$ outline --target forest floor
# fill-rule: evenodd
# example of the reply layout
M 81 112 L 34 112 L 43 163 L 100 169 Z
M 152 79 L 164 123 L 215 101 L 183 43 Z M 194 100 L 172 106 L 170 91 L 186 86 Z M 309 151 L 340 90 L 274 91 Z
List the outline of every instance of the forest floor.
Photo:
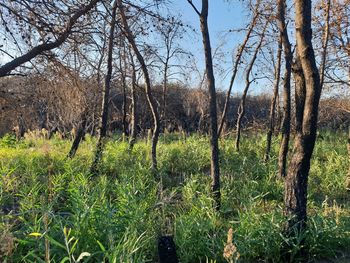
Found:
M 233 138 L 220 140 L 220 166 L 222 178 L 222 207 L 220 213 L 214 211 L 210 194 L 210 151 L 208 137 L 196 135 L 186 138 L 172 133 L 161 137 L 158 149 L 159 176 L 162 180 L 162 187 L 150 170 L 150 145 L 144 140 L 139 141 L 131 152 L 121 137 L 116 136 L 107 141 L 99 176 L 90 176 L 89 169 L 94 151 L 95 139 L 87 136 L 73 159 L 66 159 L 71 141 L 54 138 L 46 141 L 39 134 L 31 133 L 18 143 L 11 135 L 0 138 L 0 262 L 52 262 L 157 262 L 157 236 L 173 234 L 180 262 L 227 262 L 223 256 L 228 230 L 233 228 L 233 243 L 240 255 L 238 262 L 282 262 L 282 246 L 286 243 L 295 248 L 287 252 L 294 256 L 303 238 L 308 249 L 308 261 L 313 262 L 350 262 L 349 255 L 344 257 L 344 251 L 350 251 L 350 193 L 346 191 L 345 181 L 349 163 L 346 146 L 346 134 L 325 132 L 317 140 L 309 179 L 308 206 L 308 230 L 297 239 L 288 239 L 281 233 L 286 219 L 282 216 L 283 202 L 283 181 L 276 176 L 279 138 L 274 139 L 270 162 L 262 162 L 266 141 L 264 134 L 244 136 L 239 154 L 235 151 Z

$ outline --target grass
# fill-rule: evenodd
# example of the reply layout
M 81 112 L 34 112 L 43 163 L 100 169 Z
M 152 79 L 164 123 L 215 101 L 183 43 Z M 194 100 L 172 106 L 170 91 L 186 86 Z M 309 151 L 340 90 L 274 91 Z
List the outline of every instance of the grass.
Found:
M 285 219 L 282 215 L 283 203 L 283 182 L 276 177 L 278 141 L 275 137 L 270 163 L 263 163 L 265 135 L 252 135 L 243 138 L 240 154 L 235 151 L 233 138 L 220 141 L 220 156 L 222 180 L 222 212 L 215 213 L 210 196 L 210 151 L 207 137 L 196 135 L 186 138 L 172 134 L 161 138 L 158 151 L 159 173 L 163 180 L 163 189 L 160 194 L 160 185 L 153 177 L 150 168 L 150 145 L 145 141 L 138 142 L 131 153 L 127 144 L 119 136 L 109 140 L 106 146 L 99 176 L 93 178 L 89 173 L 89 166 L 92 160 L 95 139 L 88 136 L 79 149 L 76 157 L 71 160 L 65 158 L 71 142 L 54 138 L 48 141 L 37 134 L 31 134 L 18 143 L 12 136 L 5 136 L 0 141 L 0 216 L 0 262 L 45 262 L 45 257 L 54 262 L 157 262 L 157 236 L 167 234 L 174 235 L 180 262 L 228 262 L 222 257 L 229 228 L 233 228 L 233 242 L 240 255 L 239 262 L 281 262 L 281 247 L 284 242 L 294 242 L 295 251 L 298 246 L 298 240 L 288 240 L 281 234 Z M 309 226 L 306 235 L 310 261 L 325 258 L 339 257 L 345 251 L 350 250 L 350 199 L 344 185 L 348 164 L 346 148 L 346 134 L 323 132 L 316 145 L 309 182 Z

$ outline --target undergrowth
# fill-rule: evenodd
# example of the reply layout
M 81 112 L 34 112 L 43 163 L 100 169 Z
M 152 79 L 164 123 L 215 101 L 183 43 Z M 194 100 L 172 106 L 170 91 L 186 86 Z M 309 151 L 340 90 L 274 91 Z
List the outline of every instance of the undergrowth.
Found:
M 265 148 L 265 135 L 253 135 L 243 138 L 241 152 L 235 152 L 233 139 L 220 140 L 220 156 L 222 180 L 222 208 L 220 214 L 214 211 L 210 194 L 210 149 L 207 137 L 196 135 L 186 138 L 182 136 L 170 135 L 161 138 L 158 151 L 159 173 L 162 179 L 162 185 L 154 178 L 150 169 L 150 145 L 145 141 L 139 141 L 131 152 L 127 143 L 118 137 L 109 140 L 106 146 L 99 176 L 92 177 L 89 173 L 95 139 L 87 136 L 74 159 L 65 158 L 71 142 L 55 138 L 48 140 L 32 136 L 18 142 L 8 134 L 0 140 L 0 214 L 0 262 L 45 262 L 49 257 L 51 262 L 157 262 L 157 237 L 166 234 L 174 235 L 178 255 L 181 262 L 228 262 L 222 257 L 228 230 L 232 227 L 234 245 L 240 255 L 239 262 L 281 262 L 281 247 L 284 242 L 294 242 L 297 249 L 298 241 L 286 240 L 281 231 L 285 220 L 282 214 L 283 204 L 283 182 L 276 176 L 277 166 L 278 138 L 274 139 L 271 159 L 267 164 L 262 161 Z M 345 251 L 350 250 L 350 216 L 349 195 L 344 186 L 348 163 L 345 135 L 325 132 L 316 145 L 309 182 L 309 217 L 306 237 L 310 260 L 339 257 Z

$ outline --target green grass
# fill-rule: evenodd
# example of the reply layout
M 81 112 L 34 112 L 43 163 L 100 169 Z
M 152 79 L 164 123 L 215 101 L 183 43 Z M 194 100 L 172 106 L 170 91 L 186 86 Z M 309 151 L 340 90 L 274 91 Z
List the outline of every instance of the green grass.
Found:
M 137 143 L 131 153 L 128 144 L 118 137 L 109 140 L 105 149 L 99 176 L 91 177 L 89 169 L 96 140 L 88 136 L 79 149 L 75 158 L 71 160 L 65 158 L 71 142 L 57 139 L 46 140 L 34 134 L 19 142 L 9 135 L 0 139 L 0 216 L 0 262 L 45 262 L 45 252 L 49 251 L 51 262 L 77 262 L 80 255 L 80 262 L 157 262 L 157 236 L 173 233 L 180 262 L 226 262 L 222 255 L 229 228 L 233 228 L 233 240 L 240 254 L 240 262 L 281 262 L 281 247 L 286 242 L 293 242 L 297 250 L 298 240 L 288 240 L 281 234 L 285 219 L 282 215 L 283 203 L 283 182 L 276 176 L 277 164 L 278 139 L 274 138 L 271 160 L 268 164 L 262 161 L 265 148 L 265 135 L 253 135 L 243 137 L 240 154 L 235 151 L 233 138 L 220 141 L 220 156 L 222 180 L 222 209 L 220 213 L 214 211 L 210 194 L 210 151 L 208 138 L 197 135 L 185 139 L 180 135 L 172 134 L 161 138 L 158 150 L 159 173 L 163 180 L 163 192 L 159 193 L 160 185 L 152 176 L 150 158 L 150 145 L 143 141 Z M 348 165 L 345 134 L 324 132 L 316 147 L 309 179 L 309 225 L 306 238 L 311 260 L 322 258 L 333 258 L 350 249 L 350 197 L 344 186 Z M 45 242 L 49 245 L 49 249 L 45 248 Z

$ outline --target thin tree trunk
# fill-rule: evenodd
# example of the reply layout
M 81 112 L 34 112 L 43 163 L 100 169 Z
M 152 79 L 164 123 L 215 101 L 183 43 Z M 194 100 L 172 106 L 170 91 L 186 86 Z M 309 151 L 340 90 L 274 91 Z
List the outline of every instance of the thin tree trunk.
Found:
M 260 0 L 256 2 L 255 14 L 249 28 L 245 38 L 243 42 L 240 46 L 237 53 L 232 75 L 230 82 L 229 88 L 226 95 L 224 107 L 221 117 L 221 119 L 218 132 L 218 138 L 221 135 L 226 119 L 227 112 L 230 104 L 230 101 L 231 93 L 238 69 L 238 67 L 241 61 L 242 56 L 248 41 L 253 30 L 256 24 L 256 22 L 259 16 L 259 10 Z
M 291 82 L 292 62 L 293 56 L 290 43 L 288 34 L 287 27 L 285 20 L 286 0 L 278 0 L 278 9 L 277 22 L 279 30 L 281 34 L 284 53 L 285 67 L 285 71 L 283 79 L 283 114 L 281 130 L 282 138 L 279 151 L 279 156 L 278 165 L 279 169 L 278 173 L 280 177 L 285 177 L 286 173 L 288 151 L 290 138 L 291 114 Z
M 166 59 L 164 67 L 163 84 L 163 96 L 162 101 L 163 99 L 162 114 L 162 118 L 165 126 L 167 121 L 166 118 L 166 111 L 167 103 L 166 99 L 167 93 L 167 89 L 168 81 L 167 83 L 168 73 L 168 62 L 169 64 L 168 58 L 169 54 L 168 54 Z
M 99 123 L 99 132 L 97 140 L 96 150 L 94 160 L 90 170 L 92 174 L 97 174 L 99 164 L 102 158 L 102 154 L 104 145 L 104 140 L 106 136 L 107 132 L 108 115 L 109 107 L 109 100 L 110 88 L 112 73 L 112 65 L 113 47 L 114 33 L 115 29 L 116 17 L 117 2 L 114 2 L 112 9 L 112 15 L 109 35 L 108 44 L 107 67 L 107 73 L 105 77 L 105 81 L 104 86 L 102 92 L 102 110 Z
M 270 156 L 271 144 L 272 136 L 274 129 L 275 124 L 275 120 L 276 102 L 278 93 L 280 78 L 281 66 L 282 46 L 282 39 L 280 35 L 278 50 L 277 57 L 277 62 L 275 72 L 275 83 L 272 100 L 271 101 L 270 111 L 269 120 L 269 128 L 267 134 L 267 141 L 265 154 L 264 161 L 266 162 L 269 160 Z
M 140 64 L 144 75 L 146 87 L 146 94 L 149 105 L 152 113 L 154 124 L 154 129 L 152 139 L 151 153 L 152 157 L 152 169 L 155 173 L 157 170 L 157 145 L 159 137 L 160 131 L 160 119 L 156 103 L 154 98 L 152 94 L 151 85 L 148 69 L 143 57 L 140 52 L 136 44 L 134 36 L 131 31 L 129 27 L 127 19 L 125 14 L 123 5 L 122 0 L 117 0 L 118 5 L 120 12 L 121 18 L 124 28 L 125 34 Z
M 136 86 L 136 72 L 135 65 L 133 59 L 132 54 L 130 54 L 130 59 L 132 67 L 132 73 L 131 100 L 132 109 L 131 118 L 131 129 L 129 145 L 130 145 L 130 149 L 132 150 L 134 145 L 136 141 L 137 135 L 137 126 L 138 120 L 137 109 L 137 105 Z
M 289 217 L 286 231 L 288 235 L 295 236 L 295 230 L 304 231 L 306 226 L 307 216 L 307 189 L 311 158 L 316 140 L 317 129 L 318 107 L 321 94 L 320 77 L 317 67 L 312 42 L 311 17 L 311 0 L 295 0 L 295 7 L 296 17 L 295 19 L 296 29 L 297 51 L 305 80 L 305 92 L 296 92 L 296 107 L 299 113 L 296 117 L 299 124 L 296 131 L 296 136 L 294 144 L 293 153 L 287 175 L 285 179 L 284 207 L 284 214 Z M 303 89 L 303 87 L 297 87 L 297 89 Z
M 241 126 L 243 117 L 244 117 L 245 111 L 245 107 L 247 94 L 250 86 L 252 82 L 250 79 L 250 75 L 255 62 L 259 51 L 260 51 L 263 41 L 265 37 L 265 32 L 269 22 L 270 21 L 266 20 L 263 31 L 261 35 L 260 40 L 255 50 L 252 58 L 248 66 L 245 79 L 246 83 L 240 103 L 239 107 L 238 108 L 238 115 L 236 125 L 236 139 L 235 143 L 236 151 L 239 151 L 240 149 Z
M 67 157 L 69 158 L 73 158 L 75 155 L 79 147 L 80 143 L 83 138 L 85 134 L 86 127 L 87 121 L 87 113 L 85 110 L 82 114 L 78 129 L 75 137 L 70 150 Z
M 327 51 L 329 39 L 330 29 L 329 30 L 330 18 L 330 12 L 331 2 L 330 0 L 326 0 L 326 4 L 325 13 L 326 14 L 325 21 L 325 25 L 323 37 L 322 50 L 321 58 L 320 73 L 320 83 L 322 89 L 324 82 L 325 69 L 327 60 Z
M 206 75 L 207 79 L 207 83 L 209 94 L 210 106 L 209 104 L 210 118 L 210 125 L 211 137 L 210 141 L 211 147 L 211 166 L 212 188 L 212 192 L 216 210 L 219 210 L 221 205 L 220 182 L 219 157 L 218 135 L 217 118 L 216 91 L 215 86 L 215 82 L 212 59 L 211 46 L 208 25 L 207 21 L 208 15 L 208 0 L 202 0 L 202 7 L 200 19 L 200 25 L 202 36 L 203 46 L 205 54 Z
M 123 68 L 126 69 L 126 62 L 125 60 L 126 58 L 125 45 L 123 49 L 124 50 L 123 55 L 120 49 L 119 56 L 120 56 L 119 61 L 119 65 L 121 77 L 122 87 L 123 100 L 122 105 L 122 131 L 124 135 L 128 136 L 127 120 L 127 106 L 126 81 L 126 77 L 123 71 Z M 121 38 L 121 46 L 124 45 L 124 38 Z M 124 62 L 124 66 L 123 64 L 122 62 Z
M 217 211 L 220 210 L 221 204 L 220 181 L 219 156 L 218 134 L 217 113 L 216 94 L 214 73 L 213 66 L 211 48 L 209 31 L 208 26 L 208 0 L 202 0 L 202 8 L 200 12 L 192 2 L 191 0 L 188 0 L 188 2 L 193 8 L 199 17 L 200 21 L 200 26 L 202 35 L 202 39 L 205 57 L 205 73 L 207 85 L 209 93 L 209 102 L 210 124 L 210 134 L 211 156 L 211 173 L 212 183 L 211 188 L 214 202 L 214 206 Z

